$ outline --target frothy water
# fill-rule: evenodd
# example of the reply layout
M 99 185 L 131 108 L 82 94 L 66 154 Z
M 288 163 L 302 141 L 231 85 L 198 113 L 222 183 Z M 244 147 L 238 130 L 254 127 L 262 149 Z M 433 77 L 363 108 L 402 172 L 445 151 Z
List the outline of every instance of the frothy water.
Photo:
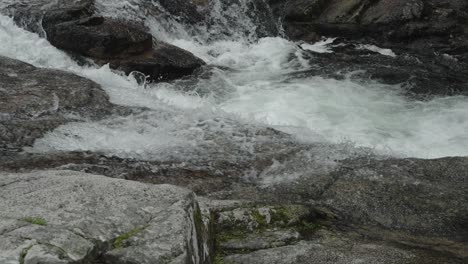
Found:
M 293 77 L 292 73 L 309 69 L 314 63 L 302 58 L 304 48 L 318 52 L 330 52 L 326 44 L 331 40 L 324 40 L 313 45 L 306 45 L 292 42 L 280 37 L 259 37 L 253 21 L 247 16 L 242 16 L 236 25 L 242 34 L 218 34 L 231 26 L 229 19 L 245 7 L 239 4 L 230 8 L 215 7 L 210 11 L 218 24 L 209 28 L 202 24 L 198 27 L 188 26 L 173 18 L 161 19 L 146 17 L 144 21 L 154 35 L 191 52 L 203 59 L 212 67 L 208 76 L 169 83 L 152 84 L 145 88 L 138 85 L 135 80 L 111 71 L 108 67 L 80 67 L 64 53 L 56 49 L 38 35 L 21 30 L 7 17 L 0 15 L 0 54 L 28 62 L 39 67 L 59 68 L 87 77 L 101 84 L 110 96 L 113 103 L 130 106 L 147 107 L 152 111 L 126 117 L 115 117 L 99 122 L 74 123 L 62 126 L 36 142 L 32 151 L 73 150 L 103 151 L 113 155 L 153 159 L 170 158 L 178 153 L 202 153 L 220 144 L 212 137 L 223 137 L 238 145 L 246 153 L 254 154 L 250 140 L 237 134 L 239 124 L 245 127 L 270 126 L 296 136 L 299 142 L 329 142 L 333 143 L 352 142 L 356 145 L 372 148 L 377 152 L 395 155 L 427 158 L 468 155 L 468 97 L 437 98 L 430 101 L 411 101 L 399 94 L 399 87 L 371 82 L 327 79 L 320 77 Z M 137 2 L 100 0 L 100 10 L 103 14 L 126 15 L 142 19 Z M 389 57 L 394 55 L 390 50 L 383 50 Z M 378 49 L 374 45 L 361 48 Z

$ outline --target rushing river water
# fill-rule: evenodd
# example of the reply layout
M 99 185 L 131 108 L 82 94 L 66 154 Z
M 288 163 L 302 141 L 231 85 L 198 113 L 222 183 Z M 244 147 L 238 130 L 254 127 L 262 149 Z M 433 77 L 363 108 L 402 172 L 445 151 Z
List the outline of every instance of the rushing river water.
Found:
M 0 15 L 0 54 L 27 62 L 39 67 L 57 68 L 73 72 L 98 82 L 109 94 L 113 103 L 130 106 L 146 107 L 153 110 L 142 114 L 125 117 L 115 117 L 99 122 L 72 123 L 59 128 L 37 141 L 31 151 L 70 150 L 82 150 L 103 151 L 113 155 L 126 156 L 140 155 L 144 158 L 159 158 L 165 153 L 190 149 L 195 150 L 206 144 L 206 128 L 199 124 L 210 124 L 210 130 L 218 130 L 224 133 L 232 127 L 229 119 L 247 126 L 266 125 L 294 135 L 301 141 L 338 143 L 351 142 L 357 146 L 369 147 L 378 152 L 395 155 L 427 158 L 468 155 L 468 97 L 442 97 L 427 101 L 412 101 L 399 94 L 399 87 L 380 84 L 375 82 L 359 82 L 348 79 L 338 80 L 319 77 L 292 77 L 291 73 L 308 70 L 314 63 L 303 58 L 304 48 L 328 53 L 325 41 L 300 48 L 298 44 L 279 37 L 258 37 L 255 23 L 245 13 L 247 6 L 234 5 L 227 8 L 214 5 L 212 12 L 214 26 L 210 28 L 187 26 L 171 18 L 157 19 L 145 16 L 144 21 L 154 36 L 190 51 L 206 61 L 211 67 L 209 75 L 204 75 L 198 79 L 148 85 L 144 87 L 137 84 L 135 80 L 111 71 L 108 67 L 80 67 L 63 52 L 58 50 L 37 35 L 17 27 L 11 19 Z M 126 1 L 100 0 L 100 10 L 103 14 L 141 19 L 138 8 Z M 241 144 L 248 144 L 241 139 L 236 139 Z M 393 56 L 391 51 L 381 51 Z

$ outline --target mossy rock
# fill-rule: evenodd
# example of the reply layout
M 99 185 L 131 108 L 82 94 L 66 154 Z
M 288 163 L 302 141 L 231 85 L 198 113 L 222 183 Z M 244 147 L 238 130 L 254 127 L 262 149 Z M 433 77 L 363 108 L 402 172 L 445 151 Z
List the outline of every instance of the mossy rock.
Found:
M 307 237 L 315 232 L 320 226 L 312 216 L 311 210 L 307 207 L 302 205 L 281 205 L 279 206 L 258 206 L 238 208 L 232 210 L 219 212 L 217 220 L 216 245 L 216 251 L 218 255 L 225 256 L 231 254 L 248 253 L 256 250 L 288 245 L 295 243 L 303 237 Z
M 123 248 L 124 241 L 127 240 L 132 237 L 139 233 L 147 227 L 145 226 L 140 226 L 142 227 L 137 227 L 123 234 L 122 234 L 115 239 L 113 244 L 114 248 Z
M 218 214 L 218 227 L 222 229 L 246 229 L 252 231 L 258 229 L 275 228 L 290 227 L 302 223 L 302 221 L 309 221 L 310 211 L 307 207 L 300 205 L 286 205 L 282 206 L 258 206 L 243 208 L 238 208 L 228 211 L 223 211 Z
M 45 226 L 47 225 L 47 221 L 44 218 L 40 217 L 26 217 L 20 220 L 27 222 L 31 224 Z

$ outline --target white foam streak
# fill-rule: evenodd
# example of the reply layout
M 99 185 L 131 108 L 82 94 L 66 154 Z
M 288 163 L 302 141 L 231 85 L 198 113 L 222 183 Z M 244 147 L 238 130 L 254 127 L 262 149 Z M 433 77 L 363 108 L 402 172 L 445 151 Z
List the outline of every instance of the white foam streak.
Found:
M 74 62 L 64 53 L 51 46 L 48 41 L 17 27 L 11 18 L 0 15 L 0 44 L 0 54 L 6 56 L 27 62 L 40 67 L 45 67 L 67 69 L 71 69 L 76 68 Z
M 161 113 L 148 113 L 148 114 L 110 119 L 99 122 L 73 123 L 59 128 L 41 139 L 36 141 L 33 152 L 45 152 L 55 150 L 101 151 L 122 157 L 129 158 L 152 159 L 165 159 L 169 156 L 177 156 L 178 151 L 186 153 L 192 151 L 202 139 L 204 133 L 199 129 L 191 129 L 185 126 L 190 125 L 190 120 L 180 120 L 180 116 L 167 116 L 161 117 Z
M 360 45 L 356 47 L 359 49 L 366 49 L 371 51 L 376 52 L 382 55 L 393 57 L 394 57 L 398 56 L 390 49 L 385 49 L 378 47 L 374 45 Z
M 307 50 L 319 53 L 332 53 L 332 47 L 329 45 L 332 44 L 334 42 L 335 38 L 327 38 L 329 39 L 324 39 L 313 44 L 304 43 L 299 46 L 305 50 Z

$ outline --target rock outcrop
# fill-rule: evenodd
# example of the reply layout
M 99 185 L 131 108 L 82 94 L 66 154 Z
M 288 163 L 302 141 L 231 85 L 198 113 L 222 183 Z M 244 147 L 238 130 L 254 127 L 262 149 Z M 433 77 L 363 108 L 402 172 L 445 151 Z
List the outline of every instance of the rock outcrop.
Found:
M 371 80 L 385 84 L 401 86 L 401 94 L 413 99 L 426 99 L 437 96 L 468 95 L 468 83 L 465 78 L 468 74 L 468 65 L 455 57 L 447 54 L 420 55 L 413 53 L 402 47 L 391 50 L 372 45 L 368 45 L 343 39 L 337 39 L 329 45 L 330 53 L 319 53 L 304 49 L 304 56 L 314 67 L 307 71 L 293 74 L 292 78 L 312 76 L 314 75 L 340 79 L 350 78 L 356 81 L 366 81 Z
M 311 54 L 310 63 L 318 65 L 307 74 L 324 74 L 329 77 L 342 78 L 349 72 L 366 71 L 355 76 L 364 79 L 369 78 L 389 84 L 402 84 L 404 92 L 414 95 L 468 95 L 466 78 L 468 71 L 468 6 L 467 1 L 451 0 L 438 1 L 428 0 L 380 0 L 376 1 L 364 0 L 335 0 L 331 1 L 313 0 L 294 0 L 290 1 L 269 1 L 275 12 L 283 21 L 286 35 L 291 39 L 303 42 L 314 42 L 323 37 L 337 37 L 332 54 Z M 376 52 L 371 52 L 362 47 L 371 46 L 383 49 L 391 49 L 395 57 L 381 56 Z
M 424 263 L 425 258 L 434 259 L 435 263 L 462 263 L 468 258 L 468 231 L 467 227 L 468 201 L 466 179 L 468 175 L 467 158 L 445 158 L 432 160 L 412 159 L 392 159 L 364 154 L 359 158 L 341 160 L 333 155 L 333 149 L 325 150 L 319 146 L 309 145 L 296 146 L 286 142 L 281 146 L 277 141 L 285 140 L 271 134 L 276 143 L 275 152 L 268 152 L 268 143 L 259 143 L 255 157 L 234 163 L 228 159 L 229 152 L 214 159 L 210 156 L 191 165 L 190 160 L 169 163 L 113 158 L 91 153 L 21 154 L 0 159 L 0 170 L 15 171 L 41 167 L 64 168 L 101 174 L 157 184 L 168 183 L 188 187 L 212 199 L 221 200 L 243 200 L 243 203 L 221 208 L 209 205 L 213 209 L 217 220 L 216 242 L 218 259 L 241 253 L 253 253 L 244 260 L 263 256 L 260 250 L 288 251 L 295 252 L 294 245 L 299 244 L 302 259 L 313 255 L 327 263 L 317 251 L 331 250 L 330 254 L 340 256 L 340 262 L 364 257 L 390 263 L 393 257 L 403 263 Z M 339 240 L 352 241 L 353 246 L 334 251 Z M 352 250 L 366 245 L 376 249 L 365 254 Z M 321 240 L 338 239 L 329 243 Z M 387 250 L 396 254 L 382 254 Z M 397 257 L 402 252 L 408 257 Z M 279 263 L 284 260 L 278 256 Z
M 325 226 L 337 226 L 339 230 L 346 230 L 364 237 L 402 246 L 416 247 L 443 257 L 440 263 L 462 263 L 468 256 L 468 243 L 467 208 L 468 196 L 466 191 L 467 164 L 468 158 L 445 158 L 433 160 L 403 159 L 382 159 L 366 158 L 346 160 L 326 165 L 323 161 L 311 161 L 303 157 L 303 153 L 297 155 L 297 160 L 289 159 L 263 172 L 260 187 L 250 188 L 236 188 L 226 198 L 241 199 L 247 197 L 263 202 L 278 204 L 291 203 L 308 204 L 316 212 L 310 216 L 317 222 L 325 221 Z M 295 170 L 294 180 L 284 180 L 292 171 L 292 166 L 307 166 L 300 177 Z M 425 258 L 421 257 L 416 263 L 424 263 Z
M 312 35 L 337 36 L 344 36 L 350 38 L 375 38 L 382 42 L 402 42 L 417 44 L 416 51 L 426 44 L 426 52 L 432 49 L 438 50 L 446 48 L 451 44 L 459 44 L 466 47 L 466 33 L 468 5 L 466 1 L 454 0 L 435 1 L 431 0 L 424 1 L 420 0 L 381 0 L 377 1 L 361 0 L 335 0 L 331 1 L 313 0 L 295 0 L 291 1 L 272 1 L 272 5 L 276 10 L 277 14 L 283 17 L 287 33 L 294 39 L 302 39 Z M 424 41 L 429 39 L 430 42 Z
M 85 118 L 95 119 L 100 118 L 112 112 L 113 106 L 109 101 L 109 97 L 98 84 L 77 75 L 59 70 L 37 68 L 29 64 L 16 60 L 0 56 L 0 149 L 17 149 L 31 144 L 46 132 L 52 130 L 60 125 L 70 121 Z
M 26 174 L 0 174 L 0 240 L 0 263 L 107 263 L 111 264 L 127 263 L 210 263 L 209 256 L 211 251 L 207 238 L 208 231 L 193 193 L 188 190 L 168 185 L 152 185 L 69 171 L 39 171 Z

